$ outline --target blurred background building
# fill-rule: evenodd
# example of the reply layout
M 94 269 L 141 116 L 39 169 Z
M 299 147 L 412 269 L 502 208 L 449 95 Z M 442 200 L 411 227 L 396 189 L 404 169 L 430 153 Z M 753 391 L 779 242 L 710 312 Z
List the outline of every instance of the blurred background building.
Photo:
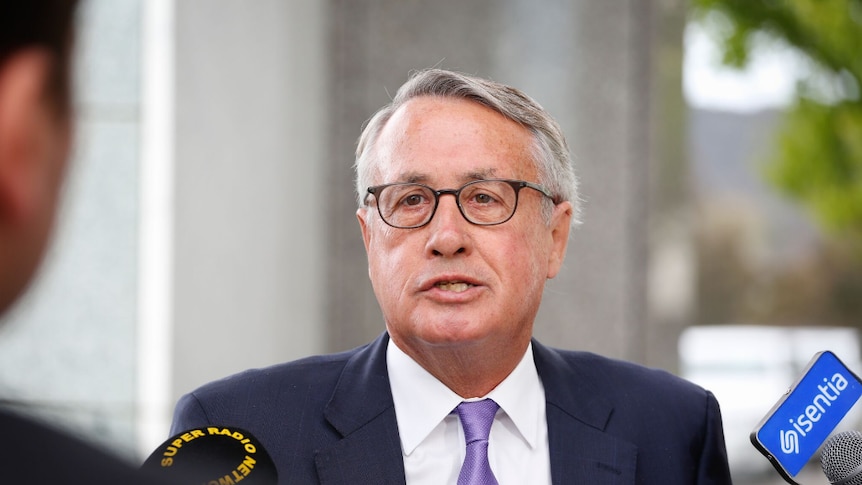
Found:
M 61 224 L 40 280 L 0 330 L 0 392 L 5 404 L 50 419 L 138 460 L 166 437 L 175 400 L 198 385 L 237 371 L 363 344 L 385 329 L 367 277 L 365 256 L 356 220 L 351 163 L 361 126 L 416 69 L 438 66 L 484 76 L 519 87 L 539 101 L 562 123 L 582 181 L 584 224 L 573 232 L 564 273 L 549 283 L 536 328 L 537 338 L 555 346 L 592 351 L 681 373 L 678 338 L 690 326 L 740 324 L 783 326 L 857 326 L 862 308 L 859 256 L 839 225 L 824 233 L 816 218 L 781 194 L 764 164 L 779 145 L 775 136 L 793 102 L 798 70 L 782 70 L 794 63 L 780 57 L 778 74 L 730 85 L 707 47 L 706 33 L 735 25 L 733 12 L 718 14 L 694 0 L 405 1 L 401 0 L 84 0 L 80 17 L 77 148 Z M 853 0 L 846 1 L 847 16 L 862 15 Z M 752 67 L 774 64 L 753 56 Z M 852 89 L 832 100 L 852 100 Z

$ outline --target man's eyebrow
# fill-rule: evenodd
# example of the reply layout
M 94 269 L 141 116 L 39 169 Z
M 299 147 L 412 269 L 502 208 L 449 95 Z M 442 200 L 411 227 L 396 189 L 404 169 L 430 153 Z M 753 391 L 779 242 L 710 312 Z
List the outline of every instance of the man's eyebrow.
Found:
M 477 180 L 482 180 L 486 179 L 491 178 L 496 174 L 496 169 L 492 168 L 488 168 L 477 171 L 472 171 L 465 174 L 464 179 L 472 181 Z
M 484 180 L 493 177 L 496 173 L 496 168 L 488 168 L 486 169 L 476 170 L 465 173 L 459 178 L 465 182 L 469 182 L 479 180 Z M 412 171 L 399 174 L 397 181 L 401 183 L 427 183 L 430 178 L 427 174 Z
M 429 177 L 427 175 L 416 172 L 406 172 L 399 175 L 398 180 L 404 183 L 423 183 L 427 182 Z

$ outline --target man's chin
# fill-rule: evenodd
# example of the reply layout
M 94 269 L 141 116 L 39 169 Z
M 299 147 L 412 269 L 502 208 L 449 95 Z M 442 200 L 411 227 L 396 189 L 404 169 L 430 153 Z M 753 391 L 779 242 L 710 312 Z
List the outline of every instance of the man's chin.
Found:
M 449 324 L 441 328 L 434 329 L 424 333 L 420 336 L 420 340 L 426 345 L 439 348 L 446 347 L 454 348 L 481 345 L 494 335 L 486 329 L 466 323 L 461 325 L 455 324 Z

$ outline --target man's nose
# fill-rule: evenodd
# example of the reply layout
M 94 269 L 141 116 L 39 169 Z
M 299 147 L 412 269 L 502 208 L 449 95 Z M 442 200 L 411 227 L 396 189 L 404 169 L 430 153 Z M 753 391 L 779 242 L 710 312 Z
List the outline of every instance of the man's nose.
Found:
M 459 254 L 466 254 L 470 248 L 469 223 L 463 216 L 460 211 L 454 194 L 441 194 L 439 200 L 437 209 L 428 227 L 431 233 L 427 245 L 427 252 L 433 256 L 453 256 Z

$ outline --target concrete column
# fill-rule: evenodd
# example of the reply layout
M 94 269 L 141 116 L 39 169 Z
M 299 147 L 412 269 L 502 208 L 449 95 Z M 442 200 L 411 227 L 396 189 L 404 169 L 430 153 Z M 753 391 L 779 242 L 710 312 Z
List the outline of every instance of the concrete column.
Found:
M 326 293 L 324 285 L 325 252 L 321 244 L 327 213 L 316 209 L 328 196 L 323 145 L 327 106 L 325 94 L 325 17 L 322 3 L 313 0 L 293 1 L 184 0 L 173 3 L 173 90 L 174 128 L 172 146 L 172 222 L 168 236 L 172 262 L 168 276 L 171 306 L 168 313 L 170 374 L 163 377 L 170 383 L 171 407 L 178 396 L 203 383 L 252 367 L 263 366 L 323 351 L 325 325 L 322 317 Z

